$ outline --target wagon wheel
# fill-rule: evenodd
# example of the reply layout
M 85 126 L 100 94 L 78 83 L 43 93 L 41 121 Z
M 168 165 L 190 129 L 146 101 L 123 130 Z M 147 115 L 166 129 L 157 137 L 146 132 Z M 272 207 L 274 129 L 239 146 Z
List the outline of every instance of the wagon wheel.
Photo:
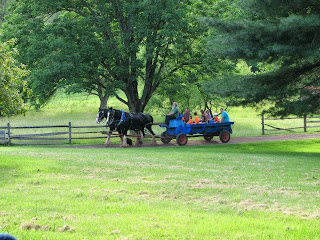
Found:
M 220 132 L 219 137 L 221 142 L 223 143 L 227 143 L 230 139 L 230 132 L 226 130 L 224 130 Z
M 211 141 L 213 137 L 213 135 L 211 134 L 206 134 L 208 135 L 203 135 L 204 139 L 207 141 Z
M 167 133 L 166 131 L 165 131 L 161 133 L 161 140 L 164 144 L 168 144 L 172 139 Z
M 186 145 L 186 144 L 188 140 L 188 139 L 186 135 L 187 134 L 179 133 L 177 136 L 176 140 L 177 144 L 181 146 Z

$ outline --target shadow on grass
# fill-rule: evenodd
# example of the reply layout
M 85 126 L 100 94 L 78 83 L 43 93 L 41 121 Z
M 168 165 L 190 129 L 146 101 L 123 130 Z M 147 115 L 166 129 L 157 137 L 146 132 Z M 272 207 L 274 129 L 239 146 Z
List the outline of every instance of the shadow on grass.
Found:
M 279 141 L 271 142 L 264 142 L 250 143 L 223 145 L 209 146 L 194 146 L 194 148 L 216 148 L 220 152 L 226 152 L 252 154 L 265 154 L 293 156 L 297 156 L 302 158 L 305 157 L 318 157 L 320 163 L 320 139 L 308 139 L 306 140 Z

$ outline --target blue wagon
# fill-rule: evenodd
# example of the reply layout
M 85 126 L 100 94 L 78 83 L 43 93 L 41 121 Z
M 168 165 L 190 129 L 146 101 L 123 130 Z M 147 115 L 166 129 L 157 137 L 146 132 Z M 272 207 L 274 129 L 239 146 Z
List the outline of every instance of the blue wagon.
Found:
M 232 131 L 231 125 L 235 123 L 233 122 L 214 123 L 214 121 L 209 121 L 209 123 L 189 124 L 184 123 L 181 117 L 176 117 L 178 119 L 170 120 L 169 125 L 165 125 L 161 124 L 159 126 L 167 129 L 161 135 L 161 141 L 167 145 L 174 137 L 178 145 L 182 146 L 186 144 L 188 140 L 188 137 L 196 137 L 203 136 L 206 141 L 210 141 L 215 136 L 219 136 L 221 142 L 226 143 L 230 140 L 230 135 Z

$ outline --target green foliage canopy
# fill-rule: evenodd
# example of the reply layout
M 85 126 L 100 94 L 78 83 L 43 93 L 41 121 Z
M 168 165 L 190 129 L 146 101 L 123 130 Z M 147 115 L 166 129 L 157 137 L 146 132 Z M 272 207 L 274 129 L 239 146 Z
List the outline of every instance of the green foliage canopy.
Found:
M 320 2 L 313 0 L 280 1 L 272 0 L 245 1 L 237 0 L 238 13 L 225 19 L 212 19 L 207 22 L 215 29 L 208 46 L 209 53 L 222 59 L 236 62 L 240 59 L 245 60 L 250 67 L 252 74 L 244 75 L 238 73 L 218 78 L 205 86 L 212 93 L 233 97 L 233 103 L 241 105 L 272 104 L 267 112 L 278 115 L 314 113 L 320 110 L 320 78 Z
M 15 49 L 12 50 L 11 48 L 14 43 L 14 40 L 10 40 L 10 41 L 2 43 L 0 41 L 0 115 L 7 115 L 16 113 L 20 113 L 24 111 L 24 103 L 23 98 L 28 92 L 24 78 L 28 72 L 26 70 L 23 66 L 19 66 L 15 58 L 14 58 L 17 53 Z
M 13 0 L 0 0 L 0 25 L 4 20 L 4 18 L 7 13 L 7 9 L 9 5 Z
M 101 101 L 101 106 L 106 105 L 108 97 L 113 94 L 121 101 L 127 105 L 131 111 L 142 112 L 156 89 L 164 82 L 166 78 L 186 65 L 192 65 L 192 42 L 201 35 L 202 29 L 196 20 L 191 18 L 188 14 L 188 7 L 191 1 L 173 0 L 114 0 L 110 1 L 98 0 L 60 0 L 56 1 L 48 0 L 16 0 L 5 27 L 6 37 L 15 37 L 19 40 L 17 46 L 22 54 L 20 60 L 32 70 L 30 77 L 30 83 L 39 105 L 45 103 L 59 87 L 68 86 L 74 91 L 85 91 L 98 95 Z M 118 93 L 117 89 L 122 91 L 125 97 Z

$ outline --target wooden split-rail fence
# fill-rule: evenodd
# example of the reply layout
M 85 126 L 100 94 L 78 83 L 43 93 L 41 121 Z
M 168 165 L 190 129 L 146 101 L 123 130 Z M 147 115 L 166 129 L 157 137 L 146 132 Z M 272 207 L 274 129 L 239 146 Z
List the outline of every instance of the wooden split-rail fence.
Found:
M 9 123 L 5 126 L 0 126 L 0 144 L 7 144 L 5 145 L 15 144 L 19 145 L 26 144 L 34 144 L 38 145 L 47 144 L 71 144 L 75 141 L 101 139 L 105 139 L 106 135 L 101 133 L 106 133 L 105 125 L 87 126 L 73 126 L 71 122 L 66 125 L 38 126 L 13 126 Z M 297 131 L 302 131 L 307 132 L 308 129 L 315 128 L 320 131 L 320 116 L 310 116 L 283 118 L 267 118 L 262 114 L 262 135 L 265 135 L 267 131 L 288 131 L 292 132 Z M 114 134 L 113 137 L 118 137 L 118 134 Z M 158 125 L 160 123 L 154 123 L 154 125 Z M 282 123 L 277 125 L 275 122 Z
M 267 131 L 286 131 L 293 132 L 301 130 L 299 131 L 307 132 L 307 129 L 315 128 L 319 128 L 320 130 L 320 116 L 309 116 L 305 115 L 302 117 L 298 117 L 276 118 L 266 118 L 262 113 L 262 122 L 261 120 L 262 128 L 262 135 L 265 135 Z
M 28 126 L 13 126 L 9 123 L 5 126 L 0 126 L 0 144 L 5 144 L 10 146 L 10 144 L 21 145 L 38 145 L 51 144 L 49 145 L 58 144 L 71 144 L 77 141 L 86 140 L 88 141 L 96 139 L 106 139 L 106 129 L 105 125 L 87 126 L 73 126 L 71 122 L 69 122 L 68 125 L 64 125 Z M 119 137 L 119 134 L 114 133 L 111 137 Z M 128 135 L 134 137 L 139 137 L 136 135 Z M 154 125 L 158 125 L 158 123 L 154 123 Z
M 104 125 L 96 126 L 72 126 L 71 122 L 67 125 L 62 125 L 40 126 L 13 126 L 9 123 L 4 127 L 0 127 L 0 143 L 9 145 L 12 144 L 60 144 L 67 143 L 71 144 L 73 140 L 88 139 L 93 139 L 106 138 L 100 133 L 106 129 Z
M 0 144 L 7 144 L 9 142 L 8 135 L 5 130 L 0 130 Z

